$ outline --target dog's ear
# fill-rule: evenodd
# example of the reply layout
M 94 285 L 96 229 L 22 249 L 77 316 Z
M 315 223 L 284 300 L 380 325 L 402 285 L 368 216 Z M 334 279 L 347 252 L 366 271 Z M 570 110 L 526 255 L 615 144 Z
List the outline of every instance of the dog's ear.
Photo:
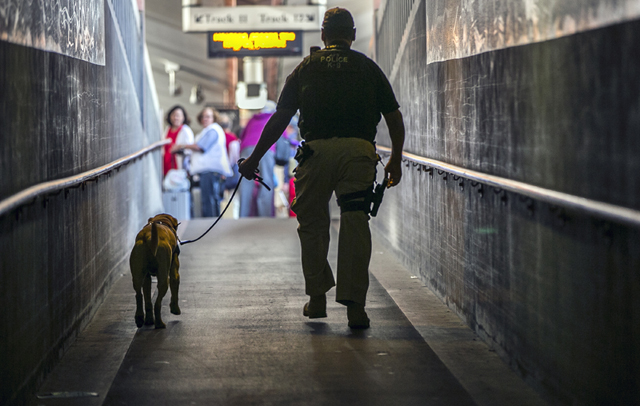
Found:
M 175 230 L 176 228 L 176 231 L 178 227 L 180 223 L 179 223 L 177 219 L 170 215 L 169 216 L 170 218 L 173 226 Z

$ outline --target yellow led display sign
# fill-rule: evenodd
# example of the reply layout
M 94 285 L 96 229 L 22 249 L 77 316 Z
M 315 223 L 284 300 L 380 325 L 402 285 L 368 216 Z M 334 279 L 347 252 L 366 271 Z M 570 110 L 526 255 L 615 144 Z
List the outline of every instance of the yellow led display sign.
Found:
M 249 33 L 245 32 L 225 32 L 221 33 L 213 33 L 213 42 L 222 42 L 224 49 L 232 49 L 236 51 L 243 49 L 254 50 L 280 48 L 282 49 L 287 47 L 287 42 L 296 40 L 296 34 L 293 32 L 253 32 Z
M 208 45 L 209 57 L 214 58 L 256 56 L 298 56 L 302 55 L 302 31 L 276 31 L 272 32 L 258 31 L 253 32 L 209 32 Z

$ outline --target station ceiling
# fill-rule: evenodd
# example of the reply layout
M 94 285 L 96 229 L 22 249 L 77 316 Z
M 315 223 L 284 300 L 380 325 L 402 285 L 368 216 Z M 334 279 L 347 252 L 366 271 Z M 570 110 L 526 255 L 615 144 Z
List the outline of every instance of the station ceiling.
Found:
M 207 53 L 206 33 L 182 33 L 182 11 L 181 0 L 146 0 L 145 5 L 145 34 L 154 79 L 156 86 L 160 108 L 165 112 L 177 103 L 183 105 L 191 117 L 195 117 L 205 103 L 223 105 L 223 92 L 227 89 L 226 59 L 208 59 Z M 357 38 L 353 48 L 367 55 L 371 55 L 371 39 L 373 32 L 374 0 L 327 0 L 327 8 L 339 6 L 350 10 L 356 22 Z M 279 79 L 278 88 L 280 88 L 287 76 L 302 59 L 302 57 L 280 57 Z M 165 65 L 167 61 L 180 65 L 180 69 L 176 74 L 176 82 L 181 88 L 181 94 L 172 96 L 169 91 L 169 75 L 165 71 Z M 319 32 L 305 32 L 303 40 L 303 49 L 307 55 L 310 46 L 322 46 Z M 204 101 L 200 104 L 195 105 L 188 102 L 192 87 L 201 85 Z M 224 6 L 224 0 L 204 0 L 203 5 L 209 7 Z M 307 0 L 283 0 L 285 5 L 307 5 Z M 238 4 L 248 5 L 255 4 L 264 4 L 265 0 L 238 0 Z M 200 130 L 198 125 L 192 118 L 192 127 L 196 130 Z

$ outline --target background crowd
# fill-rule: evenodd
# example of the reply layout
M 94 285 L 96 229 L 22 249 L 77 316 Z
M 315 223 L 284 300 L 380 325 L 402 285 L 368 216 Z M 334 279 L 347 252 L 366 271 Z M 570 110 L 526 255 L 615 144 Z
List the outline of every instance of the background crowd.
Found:
M 171 141 L 164 147 L 163 166 L 163 183 L 164 193 L 172 193 L 180 199 L 184 198 L 188 205 L 189 217 L 218 217 L 235 189 L 240 178 L 237 163 L 240 158 L 245 158 L 251 154 L 267 122 L 275 112 L 276 102 L 268 101 L 263 109 L 254 111 L 244 127 L 229 115 L 208 106 L 203 108 L 197 118 L 201 131 L 195 136 L 186 110 L 180 104 L 171 108 L 166 117 L 167 126 L 164 137 Z M 260 175 L 271 188 L 270 192 L 259 183 L 244 179 L 240 184 L 228 217 L 257 217 L 296 216 L 288 209 L 295 196 L 292 173 L 296 163 L 293 157 L 300 141 L 296 115 L 278 142 L 260 162 Z M 172 207 L 164 207 L 171 215 Z

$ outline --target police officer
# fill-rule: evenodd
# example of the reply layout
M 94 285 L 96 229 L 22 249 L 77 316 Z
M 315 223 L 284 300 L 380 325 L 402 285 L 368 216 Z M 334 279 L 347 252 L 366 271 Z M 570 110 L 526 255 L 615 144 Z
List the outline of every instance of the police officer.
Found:
M 240 165 L 239 170 L 244 177 L 252 179 L 261 158 L 283 132 L 293 115 L 300 109 L 299 129 L 305 143 L 298 155 L 299 164 L 296 170 L 296 198 L 292 206 L 299 223 L 298 232 L 301 244 L 303 273 L 305 278 L 305 290 L 310 299 L 304 306 L 303 314 L 310 318 L 326 317 L 326 292 L 336 285 L 336 301 L 347 306 L 348 325 L 352 328 L 367 328 L 371 325 L 365 307 L 369 282 L 368 269 L 371 253 L 371 236 L 369 228 L 369 203 L 378 160 L 374 144 L 377 125 L 383 115 L 389 129 L 392 145 L 392 154 L 384 170 L 389 187 L 397 185 L 401 178 L 401 158 L 404 139 L 404 125 L 394 93 L 385 75 L 375 63 L 364 55 L 349 48 L 356 37 L 352 15 L 344 8 L 333 8 L 325 12 L 321 36 L 326 48 L 314 52 L 300 63 L 288 78 L 281 93 L 276 112 L 267 124 L 253 153 Z M 341 209 L 338 254 L 337 285 L 327 259 L 330 234 L 329 202 L 334 191 Z

